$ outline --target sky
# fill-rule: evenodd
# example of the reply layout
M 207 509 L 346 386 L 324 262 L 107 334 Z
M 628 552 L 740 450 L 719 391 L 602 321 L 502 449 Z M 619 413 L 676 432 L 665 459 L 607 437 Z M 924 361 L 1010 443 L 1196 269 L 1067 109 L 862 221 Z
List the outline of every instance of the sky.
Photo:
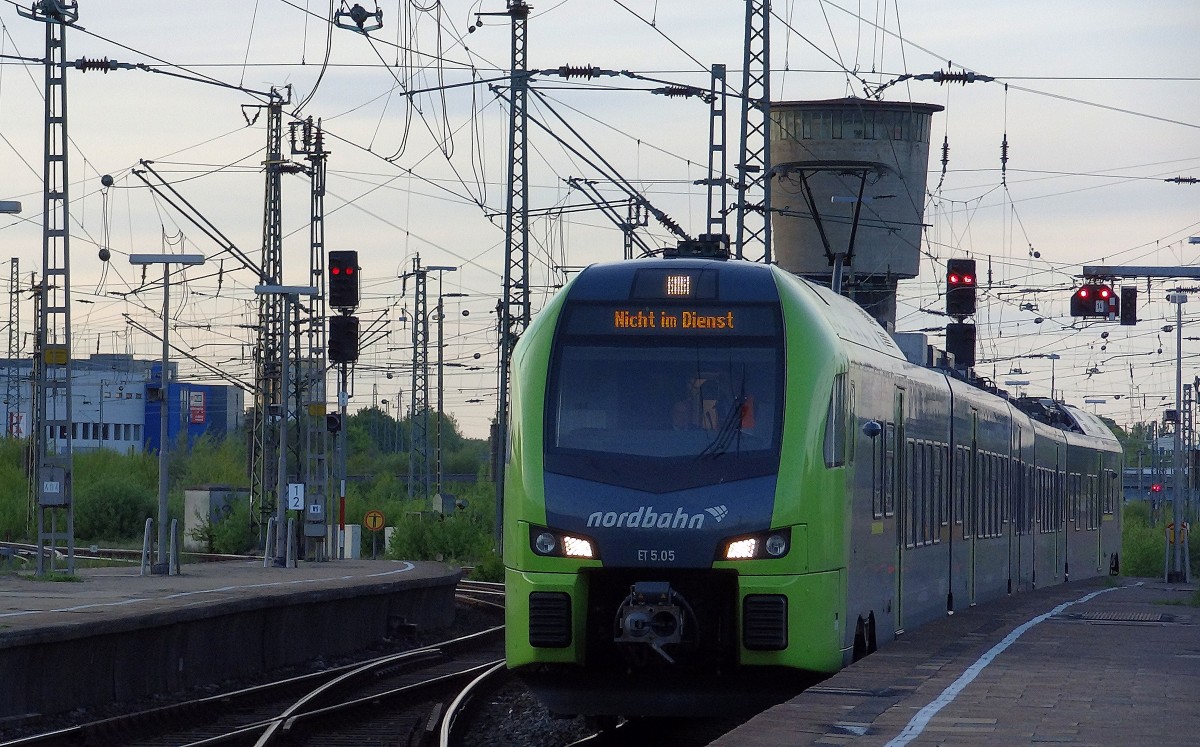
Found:
M 287 120 L 318 119 L 327 137 L 326 249 L 357 249 L 363 274 L 362 326 L 373 331 L 356 367 L 349 407 L 407 408 L 410 402 L 412 285 L 399 279 L 415 262 L 459 268 L 443 274 L 445 407 L 468 436 L 485 437 L 496 406 L 496 306 L 503 272 L 508 123 L 505 95 L 511 33 L 503 1 L 427 3 L 381 0 L 382 27 L 367 34 L 328 23 L 346 5 L 315 0 L 200 1 L 78 0 L 78 20 L 67 32 L 67 57 L 148 64 L 150 70 L 68 72 L 73 353 L 127 353 L 155 359 L 160 343 L 128 323 L 161 328 L 161 285 L 128 263 L 129 253 L 188 252 L 210 257 L 172 280 L 172 341 L 231 376 L 251 383 L 256 303 L 251 272 L 155 195 L 133 172 L 145 159 L 244 253 L 261 257 L 263 210 L 264 94 L 273 87 L 288 93 Z M 898 332 L 940 329 L 946 258 L 974 256 L 980 271 L 978 372 L 1025 394 L 1049 394 L 1051 374 L 1060 397 L 1124 424 L 1155 419 L 1173 402 L 1176 348 L 1170 290 L 1200 287 L 1197 281 L 1124 279 L 1139 287 L 1139 325 L 1072 320 L 1067 303 L 1085 264 L 1193 266 L 1200 250 L 1200 185 L 1165 180 L 1200 176 L 1200 15 L 1193 1 L 1117 2 L 776 0 L 770 29 L 773 102 L 867 96 L 883 86 L 882 100 L 932 103 L 945 108 L 934 116 L 920 277 L 901 283 Z M 729 91 L 740 90 L 745 4 L 731 1 L 546 0 L 534 3 L 527 29 L 529 69 L 589 66 L 624 74 L 586 80 L 541 74 L 532 77 L 529 178 L 532 301 L 535 313 L 579 267 L 622 258 L 622 234 L 568 179 L 588 179 L 623 212 L 626 196 L 612 182 L 617 174 L 693 235 L 705 231 L 708 143 L 708 106 L 702 100 L 650 92 L 670 84 L 708 88 L 712 64 L 727 65 Z M 0 215 L 0 258 L 17 257 L 24 289 L 41 270 L 44 24 L 17 14 L 30 3 L 0 1 L 0 199 L 21 201 L 22 215 Z M 284 284 L 308 285 L 309 180 L 288 174 L 283 187 Z M 1183 380 L 1198 375 L 1200 296 L 1183 306 Z M 972 71 L 996 80 L 965 85 L 897 79 L 943 70 Z M 22 353 L 31 351 L 32 303 L 21 293 Z M 211 382 L 213 374 L 184 358 L 179 364 L 185 378 Z M 642 234 L 651 245 L 670 245 L 670 234 L 652 221 Z M 727 138 L 734 163 L 739 105 L 731 99 Z

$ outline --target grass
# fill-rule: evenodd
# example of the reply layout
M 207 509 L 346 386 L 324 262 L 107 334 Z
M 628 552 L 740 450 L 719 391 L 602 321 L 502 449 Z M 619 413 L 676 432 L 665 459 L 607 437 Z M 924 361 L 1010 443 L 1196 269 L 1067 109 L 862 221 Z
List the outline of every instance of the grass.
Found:
M 1200 608 L 1200 588 L 1195 589 L 1189 598 L 1181 599 L 1161 600 L 1158 604 L 1170 606 L 1183 606 L 1196 607 Z

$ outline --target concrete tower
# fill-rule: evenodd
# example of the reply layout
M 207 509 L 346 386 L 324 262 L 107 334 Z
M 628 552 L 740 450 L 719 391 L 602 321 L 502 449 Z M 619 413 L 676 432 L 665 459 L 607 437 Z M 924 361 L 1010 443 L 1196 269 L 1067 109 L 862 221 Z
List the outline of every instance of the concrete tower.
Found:
M 896 282 L 919 274 L 919 252 L 927 178 L 932 114 L 943 109 L 940 105 L 849 99 L 771 103 L 773 255 L 780 268 L 834 287 L 854 299 L 889 329 L 894 329 Z

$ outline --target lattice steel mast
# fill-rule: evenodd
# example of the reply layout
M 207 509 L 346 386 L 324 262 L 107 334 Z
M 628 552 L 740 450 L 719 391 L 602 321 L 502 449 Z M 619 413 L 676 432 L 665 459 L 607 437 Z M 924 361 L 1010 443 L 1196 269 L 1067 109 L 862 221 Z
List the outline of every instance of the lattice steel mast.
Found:
M 510 136 L 508 152 L 509 173 L 506 206 L 506 242 L 503 278 L 503 296 L 499 305 L 499 371 L 498 404 L 493 443 L 497 495 L 495 521 L 497 548 L 502 527 L 510 372 L 509 367 L 513 346 L 530 321 L 527 165 L 528 153 L 527 130 L 528 125 L 527 106 L 528 81 L 527 70 L 527 26 L 530 6 L 522 0 L 510 0 L 506 9 L 511 21 L 510 102 Z
M 6 437 L 21 437 L 20 428 L 20 419 L 21 369 L 19 364 L 20 348 L 20 317 L 19 260 L 14 257 L 10 261 L 9 302 L 8 341 L 8 356 L 5 403 L 6 407 Z
M 429 363 L 428 352 L 429 336 L 427 310 L 427 280 L 428 268 L 422 267 L 419 255 L 413 258 L 413 270 L 401 277 L 406 281 L 411 277 L 415 280 L 412 331 L 413 354 L 410 399 L 410 432 L 408 497 L 425 500 L 429 498 L 430 481 L 429 400 Z
M 746 0 L 746 13 L 741 116 L 740 157 L 738 180 L 737 221 L 734 254 L 739 258 L 750 258 L 762 251 L 761 261 L 771 263 L 771 225 L 769 124 L 770 116 L 770 51 L 769 34 L 770 0 Z
M 78 19 L 77 3 L 60 0 L 39 0 L 28 11 L 18 8 L 20 15 L 46 24 L 44 166 L 42 280 L 39 288 L 37 350 L 40 362 L 36 367 L 34 420 L 32 427 L 37 433 L 35 492 L 37 501 L 38 531 L 37 574 L 44 574 L 47 556 L 50 570 L 54 570 L 57 540 L 67 542 L 67 571 L 74 574 L 74 545 L 72 421 L 69 230 L 69 198 L 67 105 L 65 29 Z M 65 524 L 64 531 L 59 530 L 59 520 Z
M 727 100 L 726 67 L 720 63 L 711 67 L 708 170 L 705 182 L 707 189 L 707 232 L 710 237 L 727 235 L 727 197 L 728 183 L 726 175 L 726 118 Z
M 334 555 L 333 548 L 326 546 L 328 519 L 332 512 L 330 497 L 329 433 L 326 427 L 326 376 L 327 360 L 326 337 L 326 259 L 324 235 L 324 199 L 326 188 L 326 168 L 328 152 L 324 149 L 323 136 L 319 121 L 314 123 L 311 117 L 304 121 L 290 124 L 291 148 L 292 155 L 303 155 L 308 162 L 306 170 L 310 177 L 310 285 L 318 289 L 317 295 L 310 298 L 306 314 L 298 312 L 297 318 L 302 337 L 303 349 L 298 345 L 294 370 L 305 372 L 301 394 L 305 412 L 303 459 L 307 509 L 305 515 L 306 556 L 320 561 Z M 319 514 L 313 509 L 319 506 Z
M 281 347 L 283 343 L 284 298 L 279 294 L 263 294 L 258 297 L 258 333 L 255 351 L 256 394 L 251 435 L 250 476 L 252 505 L 258 508 L 263 525 L 276 508 L 276 497 L 278 449 L 285 449 L 288 445 L 279 443 L 278 429 L 272 421 L 273 417 L 285 417 L 287 408 L 282 373 Z M 282 115 L 285 98 L 273 87 L 267 109 L 267 148 L 264 162 L 265 182 L 263 243 L 261 257 L 261 282 L 265 285 L 282 285 L 282 250 L 281 179 L 286 163 L 282 155 Z

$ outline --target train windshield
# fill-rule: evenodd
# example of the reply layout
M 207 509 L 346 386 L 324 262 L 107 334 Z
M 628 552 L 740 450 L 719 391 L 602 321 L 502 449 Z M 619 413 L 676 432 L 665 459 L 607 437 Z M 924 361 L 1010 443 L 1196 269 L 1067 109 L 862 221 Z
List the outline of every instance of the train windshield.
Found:
M 782 405 L 782 352 L 776 335 L 567 334 L 560 337 L 554 355 L 547 399 L 546 438 L 547 470 L 615 482 L 644 483 L 653 472 L 652 482 L 663 482 L 663 470 L 676 473 L 675 487 L 766 474 L 777 469 Z M 624 475 L 613 479 L 614 471 Z

